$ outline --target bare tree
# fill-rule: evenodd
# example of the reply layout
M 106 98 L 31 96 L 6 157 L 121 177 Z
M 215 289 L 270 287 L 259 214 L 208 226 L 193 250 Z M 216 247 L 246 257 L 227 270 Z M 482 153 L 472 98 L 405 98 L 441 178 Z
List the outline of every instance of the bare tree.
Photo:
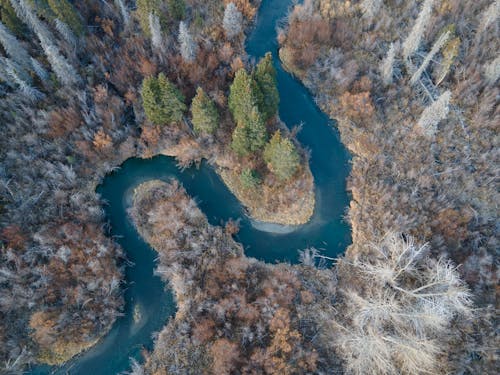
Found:
M 370 20 L 378 13 L 383 2 L 383 0 L 363 0 L 360 5 L 364 17 Z
M 119 10 L 121 14 L 125 26 L 128 26 L 130 18 L 129 13 L 129 11 L 125 4 L 123 0 L 115 0 L 115 3 Z
M 425 70 L 433 58 L 441 49 L 445 45 L 449 39 L 451 35 L 450 30 L 440 35 L 440 36 L 433 45 L 430 52 L 425 56 L 424 60 L 420 66 L 411 78 L 410 82 L 412 85 L 416 84 L 419 80 L 422 74 Z
M 227 38 L 231 39 L 240 34 L 242 30 L 243 26 L 243 18 L 241 13 L 238 9 L 235 4 L 231 2 L 226 6 L 224 14 L 223 22 L 223 26 L 226 33 Z
M 498 0 L 494 0 L 487 9 L 483 12 L 479 25 L 479 33 L 483 33 L 491 24 L 497 20 L 500 15 L 500 1 Z
M 34 31 L 38 38 L 46 56 L 54 72 L 62 84 L 68 85 L 74 84 L 79 81 L 79 77 L 75 70 L 61 54 L 58 48 L 53 44 L 52 40 L 54 40 L 53 36 L 43 23 L 38 19 L 30 5 L 24 0 L 10 0 L 12 5 L 18 16 L 25 21 L 30 28 Z
M 339 348 L 345 359 L 348 372 L 355 374 L 366 374 L 435 373 L 439 368 L 438 355 L 446 350 L 448 329 L 452 319 L 458 316 L 468 316 L 471 312 L 471 302 L 470 295 L 454 266 L 445 259 L 433 260 L 428 257 L 429 247 L 425 245 L 416 245 L 412 238 L 405 239 L 400 235 L 392 233 L 388 235 L 378 244 L 372 246 L 372 252 L 369 256 L 361 257 L 348 265 L 347 272 L 362 283 L 362 287 L 354 286 L 350 283 L 343 287 L 344 302 L 344 315 L 349 323 L 341 325 L 337 341 Z
M 381 64 L 380 65 L 380 70 L 384 84 L 388 85 L 392 83 L 393 79 L 394 60 L 395 60 L 396 49 L 394 43 L 391 43 L 390 47 L 385 58 L 383 59 Z
M 30 57 L 28 53 L 24 47 L 20 43 L 14 35 L 12 35 L 5 25 L 0 21 L 0 43 L 3 47 L 8 56 L 12 59 L 23 68 L 28 70 L 31 65 L 30 62 Z
M 425 0 L 422 6 L 422 8 L 416 21 L 410 33 L 406 39 L 403 44 L 403 56 L 408 60 L 414 52 L 419 48 L 423 35 L 428 24 L 431 16 L 435 0 Z
M 197 46 L 190 33 L 187 26 L 184 21 L 181 21 L 179 25 L 179 37 L 178 37 L 180 45 L 181 54 L 184 60 L 188 62 L 192 62 L 196 58 L 197 50 Z
M 424 110 L 418 122 L 418 126 L 421 128 L 425 135 L 429 137 L 433 137 L 436 132 L 438 123 L 447 117 L 449 112 L 449 104 L 451 97 L 451 93 L 449 90 L 441 94 L 439 98 Z
M 485 66 L 484 71 L 486 77 L 489 83 L 493 83 L 492 84 L 496 82 L 500 76 L 500 55 L 499 55 L 492 61 Z
M 149 17 L 149 24 L 151 36 L 151 42 L 153 47 L 161 51 L 163 50 L 163 45 L 161 28 L 160 21 L 158 16 L 150 12 Z

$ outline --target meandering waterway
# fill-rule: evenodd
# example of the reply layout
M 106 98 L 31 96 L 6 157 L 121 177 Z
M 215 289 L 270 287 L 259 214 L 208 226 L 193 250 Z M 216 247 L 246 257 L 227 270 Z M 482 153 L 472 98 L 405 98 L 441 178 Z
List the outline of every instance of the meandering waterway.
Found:
M 277 57 L 276 23 L 286 15 L 292 0 L 263 0 L 258 15 L 256 26 L 248 37 L 246 49 L 249 55 L 257 59 L 270 50 L 273 54 L 278 76 L 278 86 L 281 98 L 279 113 L 282 120 L 290 127 L 302 123 L 303 127 L 298 136 L 299 141 L 311 151 L 310 164 L 316 187 L 316 205 L 314 214 L 310 222 L 295 229 L 250 222 L 242 207 L 210 166 L 203 164 L 200 169 L 192 168 L 183 171 L 177 170 L 174 158 L 159 156 L 148 160 L 132 159 L 125 162 L 119 170 L 107 176 L 98 191 L 108 203 L 105 209 L 111 228 L 111 233 L 124 249 L 131 264 L 126 268 L 125 303 L 124 315 L 117 320 L 109 334 L 93 348 L 61 368 L 37 367 L 31 374 L 113 375 L 129 369 L 130 357 L 140 360 L 142 348 L 152 349 L 154 333 L 159 331 L 175 312 L 175 303 L 170 293 L 159 278 L 153 274 L 155 266 L 155 253 L 139 236 L 127 215 L 133 189 L 142 182 L 152 179 L 167 180 L 174 177 L 180 180 L 189 194 L 197 199 L 200 207 L 212 224 L 221 224 L 230 219 L 240 219 L 240 231 L 236 238 L 244 244 L 246 255 L 270 262 L 285 261 L 295 263 L 298 258 L 298 250 L 310 247 L 320 249 L 323 255 L 332 257 L 344 251 L 350 242 L 350 230 L 343 218 L 349 202 L 346 190 L 346 180 L 349 170 L 348 155 L 328 117 L 318 109 L 308 91 L 296 80 L 282 68 Z

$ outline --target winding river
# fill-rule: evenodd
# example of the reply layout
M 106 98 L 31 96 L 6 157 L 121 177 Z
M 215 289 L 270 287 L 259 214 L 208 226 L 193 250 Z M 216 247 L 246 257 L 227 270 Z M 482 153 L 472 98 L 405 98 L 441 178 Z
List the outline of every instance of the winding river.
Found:
M 181 171 L 176 168 L 175 160 L 163 155 L 148 160 L 132 159 L 125 162 L 119 170 L 107 176 L 98 191 L 109 204 L 106 208 L 106 213 L 111 225 L 111 233 L 124 249 L 131 264 L 126 270 L 125 308 L 124 315 L 117 320 L 109 334 L 97 346 L 60 368 L 37 367 L 30 374 L 76 374 L 111 375 L 126 371 L 130 368 L 130 358 L 140 359 L 142 348 L 152 349 L 154 333 L 160 331 L 175 311 L 175 304 L 171 294 L 157 276 L 153 275 L 155 264 L 155 252 L 141 239 L 125 213 L 130 203 L 133 189 L 145 180 L 178 178 L 191 196 L 196 197 L 200 207 L 212 224 L 220 224 L 231 218 L 241 220 L 237 239 L 244 244 L 246 255 L 270 262 L 284 261 L 294 263 L 298 260 L 298 250 L 315 246 L 324 255 L 332 257 L 344 251 L 350 241 L 350 230 L 343 217 L 349 202 L 345 184 L 349 169 L 349 157 L 328 117 L 318 109 L 308 91 L 296 80 L 282 68 L 277 57 L 276 25 L 286 14 L 293 0 L 262 0 L 255 28 L 248 37 L 246 49 L 249 55 L 257 59 L 268 51 L 272 51 L 278 75 L 278 84 L 281 97 L 280 117 L 290 127 L 302 123 L 303 127 L 298 136 L 299 141 L 311 151 L 310 165 L 316 183 L 316 204 L 314 216 L 307 225 L 291 228 L 254 223 L 245 216 L 242 207 L 210 166 L 203 164 L 200 169 L 193 168 Z

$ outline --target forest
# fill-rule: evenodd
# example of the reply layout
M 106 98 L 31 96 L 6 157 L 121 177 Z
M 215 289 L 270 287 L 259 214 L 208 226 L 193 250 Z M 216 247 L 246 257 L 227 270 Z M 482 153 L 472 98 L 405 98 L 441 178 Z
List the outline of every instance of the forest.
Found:
M 328 268 L 316 249 L 301 249 L 301 265 L 267 264 L 245 256 L 242 245 L 233 240 L 238 225 L 212 226 L 177 181 L 144 183 L 136 191 L 129 215 L 143 238 L 158 252 L 157 272 L 173 291 L 179 311 L 156 336 L 154 350 L 144 353 L 144 364 L 133 362 L 131 374 L 303 374 L 347 373 L 407 374 L 422 373 L 493 374 L 499 366 L 498 309 L 498 229 L 499 27 L 499 0 L 352 0 L 307 0 L 293 5 L 278 32 L 281 63 L 312 92 L 319 107 L 334 120 L 352 157 L 348 188 L 352 198 L 346 218 L 352 229 L 352 246 Z M 126 254 L 109 234 L 101 197 L 94 191 L 103 178 L 131 157 L 149 158 L 160 153 L 175 157 L 180 168 L 208 161 L 254 219 L 283 224 L 304 224 L 312 216 L 315 203 L 313 177 L 308 165 L 308 154 L 276 114 L 280 100 L 271 55 L 254 62 L 244 51 L 245 35 L 255 20 L 260 0 L 78 0 L 0 0 L 0 229 L 0 374 L 22 373 L 32 363 L 59 365 L 96 344 L 122 313 Z
M 242 198 L 251 213 L 261 219 L 307 221 L 314 205 L 313 184 L 305 153 L 277 117 L 277 95 L 274 70 L 268 56 L 255 65 L 243 52 L 244 31 L 254 17 L 257 4 L 248 1 L 226 2 L 168 1 L 140 0 L 135 3 L 124 1 L 2 0 L 0 4 L 0 121 L 2 129 L 0 179 L 0 318 L 0 362 L 6 371 L 13 371 L 33 362 L 60 364 L 94 344 L 109 330 L 123 307 L 123 269 L 126 259 L 119 246 L 108 236 L 102 202 L 94 190 L 104 176 L 130 157 L 150 157 L 162 153 L 175 156 L 181 168 L 205 159 L 218 168 L 237 195 L 244 197 L 259 196 L 259 200 Z M 245 76 L 253 91 L 238 93 L 236 75 Z M 251 118 L 237 117 L 248 105 L 253 109 Z M 300 197 L 310 203 L 308 207 L 294 202 Z M 238 103 L 228 107 L 227 100 Z

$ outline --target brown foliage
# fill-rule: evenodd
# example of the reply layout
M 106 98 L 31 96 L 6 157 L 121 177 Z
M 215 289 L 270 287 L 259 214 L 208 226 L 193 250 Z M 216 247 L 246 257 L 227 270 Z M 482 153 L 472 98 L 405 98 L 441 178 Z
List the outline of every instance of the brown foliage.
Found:
M 75 107 L 72 106 L 64 108 L 59 108 L 52 110 L 49 114 L 49 130 L 47 134 L 50 138 L 64 138 L 69 134 L 75 131 L 81 124 L 82 120 L 79 111 Z
M 235 368 L 236 362 L 240 355 L 239 349 L 237 344 L 232 342 L 225 338 L 221 338 L 216 340 L 212 345 L 210 349 L 213 360 L 213 365 L 212 370 L 214 374 L 229 375 L 234 368 Z
M 20 226 L 15 224 L 13 225 L 9 225 L 3 228 L 0 232 L 0 239 L 6 242 L 7 246 L 14 249 L 23 249 L 27 241 L 26 235 Z

